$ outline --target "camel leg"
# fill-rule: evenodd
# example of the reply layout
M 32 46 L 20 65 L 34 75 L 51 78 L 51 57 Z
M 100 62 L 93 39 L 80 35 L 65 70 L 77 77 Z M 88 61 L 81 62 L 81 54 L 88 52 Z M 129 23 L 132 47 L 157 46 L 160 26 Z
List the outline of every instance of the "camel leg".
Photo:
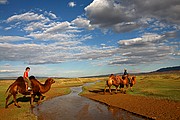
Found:
M 130 88 L 131 92 L 133 92 L 132 86 L 134 85 L 132 84 L 131 83 Z
M 116 88 L 115 94 L 117 94 L 118 85 Z
M 41 102 L 43 97 L 42 93 L 39 97 L 38 106 Z
M 105 94 L 107 86 L 107 84 L 104 89 L 104 94 Z
M 13 95 L 14 101 L 14 105 L 18 107 L 19 108 L 20 108 L 19 104 L 17 102 L 16 98 L 16 94 Z
M 30 103 L 32 108 L 34 107 L 34 103 L 35 95 L 33 94 L 31 94 L 31 99 Z
M 122 93 L 124 92 L 124 84 L 121 84 L 120 87 L 121 94 Z
M 109 90 L 110 94 L 112 94 L 111 87 L 112 86 L 109 86 Z
M 128 84 L 125 84 L 124 90 L 123 93 L 126 94 L 126 92 L 128 89 Z
M 5 108 L 8 108 L 8 103 L 9 99 L 12 95 L 13 94 L 9 94 L 6 99 Z
M 132 93 L 133 91 L 132 87 L 131 86 L 130 89 Z

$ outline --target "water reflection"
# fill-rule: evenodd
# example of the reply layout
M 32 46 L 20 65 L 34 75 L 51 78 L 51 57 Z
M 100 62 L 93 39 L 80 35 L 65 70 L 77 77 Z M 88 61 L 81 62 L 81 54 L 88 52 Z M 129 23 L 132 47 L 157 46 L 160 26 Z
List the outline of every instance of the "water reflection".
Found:
M 52 99 L 48 101 L 43 102 L 42 104 L 37 107 L 33 109 L 33 113 L 38 117 L 38 120 L 143 120 L 145 119 L 140 116 L 138 116 L 123 110 L 113 107 L 109 107 L 105 105 L 98 102 L 96 102 L 87 98 L 79 96 L 78 94 L 82 91 L 82 87 L 73 87 L 71 88 L 72 92 L 70 94 L 62 96 L 57 97 Z

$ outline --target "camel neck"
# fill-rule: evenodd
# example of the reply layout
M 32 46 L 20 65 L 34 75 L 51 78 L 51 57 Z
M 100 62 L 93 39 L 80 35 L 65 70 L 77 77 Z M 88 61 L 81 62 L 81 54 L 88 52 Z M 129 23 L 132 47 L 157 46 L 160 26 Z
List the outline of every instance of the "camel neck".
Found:
M 44 85 L 40 86 L 40 92 L 43 93 L 47 93 L 45 92 L 49 91 L 50 87 L 51 89 L 51 84 L 50 83 L 46 81 Z

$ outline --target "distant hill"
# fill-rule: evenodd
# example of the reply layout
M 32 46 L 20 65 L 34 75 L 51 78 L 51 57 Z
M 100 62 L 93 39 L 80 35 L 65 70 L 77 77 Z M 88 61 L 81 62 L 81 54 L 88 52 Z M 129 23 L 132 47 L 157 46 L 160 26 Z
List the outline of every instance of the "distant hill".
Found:
M 176 71 L 180 71 L 180 66 L 175 66 L 173 67 L 168 67 L 159 69 L 153 72 L 165 72 Z

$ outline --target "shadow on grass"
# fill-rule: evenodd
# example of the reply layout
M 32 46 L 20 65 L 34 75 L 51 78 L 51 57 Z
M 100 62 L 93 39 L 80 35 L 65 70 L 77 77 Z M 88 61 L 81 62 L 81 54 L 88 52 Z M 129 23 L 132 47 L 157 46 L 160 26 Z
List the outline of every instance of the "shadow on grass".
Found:
M 20 97 L 16 99 L 18 103 L 19 102 L 29 102 L 30 104 L 31 98 L 30 96 L 26 97 L 28 96 L 22 96 L 24 97 Z M 12 100 L 8 105 L 8 106 L 14 103 L 14 100 Z M 35 98 L 34 101 L 34 102 L 38 102 L 39 98 Z M 43 96 L 42 100 L 46 97 L 44 96 Z

